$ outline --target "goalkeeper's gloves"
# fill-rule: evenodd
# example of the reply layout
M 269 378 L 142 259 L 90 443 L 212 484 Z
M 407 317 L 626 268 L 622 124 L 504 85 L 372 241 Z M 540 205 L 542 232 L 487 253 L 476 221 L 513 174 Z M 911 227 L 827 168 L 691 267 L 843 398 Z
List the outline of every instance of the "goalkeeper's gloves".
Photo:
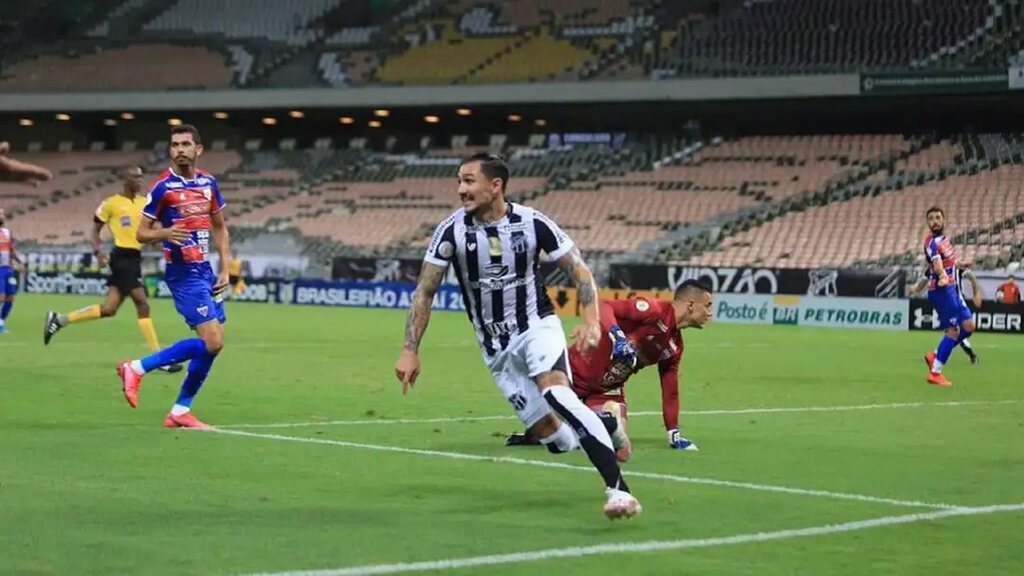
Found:
M 668 444 L 670 448 L 678 450 L 688 450 L 695 451 L 699 449 L 696 444 L 680 435 L 678 429 L 673 429 L 667 430 Z
M 611 359 L 614 364 L 627 367 L 631 372 L 634 369 L 637 361 L 637 352 L 634 344 L 628 340 L 623 330 L 618 325 L 614 325 L 609 328 L 608 335 L 612 342 L 612 348 Z

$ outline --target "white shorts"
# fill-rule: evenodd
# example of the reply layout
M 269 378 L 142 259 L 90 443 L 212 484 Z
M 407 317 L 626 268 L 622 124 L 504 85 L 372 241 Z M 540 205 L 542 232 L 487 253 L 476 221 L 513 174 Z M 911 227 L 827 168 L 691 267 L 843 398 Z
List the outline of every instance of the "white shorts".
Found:
M 571 383 L 571 375 L 566 352 L 566 341 L 561 322 L 557 316 L 551 315 L 533 323 L 526 332 L 513 337 L 506 349 L 484 359 L 499 389 L 527 429 L 551 411 L 533 378 L 552 369 L 557 364 L 563 366 Z

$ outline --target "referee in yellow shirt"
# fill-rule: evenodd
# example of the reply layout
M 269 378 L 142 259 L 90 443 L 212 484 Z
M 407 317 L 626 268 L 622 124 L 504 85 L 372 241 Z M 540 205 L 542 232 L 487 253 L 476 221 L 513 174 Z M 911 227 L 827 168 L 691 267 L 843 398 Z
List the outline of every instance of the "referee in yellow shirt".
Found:
M 65 314 L 59 314 L 53 311 L 47 313 L 44 332 L 44 344 L 49 344 L 53 335 L 69 324 L 115 316 L 126 296 L 130 296 L 136 307 L 139 327 L 151 351 L 159 351 L 160 347 L 150 315 L 150 308 L 142 281 L 141 264 L 141 245 L 136 238 L 141 212 L 146 203 L 146 197 L 141 194 L 143 171 L 140 166 L 130 166 L 121 171 L 123 191 L 105 198 L 96 211 L 90 239 L 99 263 L 110 268 L 106 301 L 102 305 L 96 304 Z M 106 226 L 113 236 L 114 246 L 108 258 L 102 251 L 100 232 Z M 180 364 L 166 367 L 167 372 L 176 372 L 182 370 Z

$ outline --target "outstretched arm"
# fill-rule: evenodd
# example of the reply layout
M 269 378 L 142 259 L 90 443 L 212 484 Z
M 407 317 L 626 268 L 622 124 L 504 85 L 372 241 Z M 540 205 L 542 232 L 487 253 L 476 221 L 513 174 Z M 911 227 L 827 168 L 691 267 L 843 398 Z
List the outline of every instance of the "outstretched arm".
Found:
M 407 392 L 409 387 L 414 385 L 420 371 L 420 365 L 418 355 L 419 346 L 430 319 L 432 305 L 434 297 L 444 277 L 446 268 L 424 261 L 421 271 L 406 322 L 405 333 L 403 348 L 395 368 L 396 376 L 403 384 L 403 393 Z

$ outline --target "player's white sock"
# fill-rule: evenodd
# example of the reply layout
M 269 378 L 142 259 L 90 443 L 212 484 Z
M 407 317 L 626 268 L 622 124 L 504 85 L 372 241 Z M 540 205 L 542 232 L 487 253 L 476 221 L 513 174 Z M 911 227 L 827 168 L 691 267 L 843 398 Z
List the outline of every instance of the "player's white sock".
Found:
M 556 431 L 547 437 L 540 439 L 540 442 L 547 447 L 550 452 L 557 453 L 568 452 L 577 449 L 580 445 L 577 437 L 570 427 L 562 421 Z
M 931 372 L 937 374 L 941 374 L 944 363 L 936 358 L 932 364 Z
M 180 416 L 189 412 L 190 411 L 190 407 L 183 406 L 178 404 L 174 404 L 171 410 L 171 414 L 174 416 Z
M 609 434 L 604 424 L 598 415 L 584 404 L 569 387 L 560 385 L 549 387 L 544 394 L 553 396 L 557 405 L 552 405 L 556 412 L 566 419 L 572 418 L 579 422 L 585 429 L 587 433 L 612 450 L 612 442 Z M 564 409 L 570 414 L 561 413 Z
M 146 372 L 142 365 L 141 360 L 134 360 L 130 362 L 130 368 L 139 375 L 142 376 L 146 374 Z

